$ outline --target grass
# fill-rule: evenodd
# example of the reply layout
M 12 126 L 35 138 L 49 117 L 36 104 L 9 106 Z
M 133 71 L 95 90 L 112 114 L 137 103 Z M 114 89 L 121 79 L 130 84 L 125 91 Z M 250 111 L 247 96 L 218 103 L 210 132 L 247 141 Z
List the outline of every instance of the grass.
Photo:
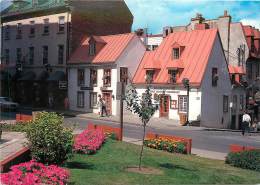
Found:
M 98 184 L 98 185 L 141 184 L 201 184 L 205 183 L 210 184 L 218 183 L 223 184 L 255 184 L 260 182 L 260 173 L 255 171 L 246 170 L 233 167 L 226 164 L 223 161 L 206 159 L 190 155 L 173 154 L 148 148 L 145 148 L 144 153 L 144 158 L 143 162 L 144 166 L 154 167 L 163 171 L 163 175 L 146 175 L 129 172 L 126 172 L 124 169 L 129 166 L 138 165 L 138 157 L 140 146 L 122 142 L 122 143 L 110 140 L 94 155 L 75 154 L 65 165 L 65 167 L 69 168 L 71 173 L 70 184 L 85 185 L 89 184 L 93 185 Z

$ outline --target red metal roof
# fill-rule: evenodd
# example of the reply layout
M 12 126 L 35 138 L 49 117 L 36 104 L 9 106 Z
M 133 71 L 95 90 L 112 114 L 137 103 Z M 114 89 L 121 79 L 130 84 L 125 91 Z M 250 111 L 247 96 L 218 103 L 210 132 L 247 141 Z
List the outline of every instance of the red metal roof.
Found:
M 75 51 L 72 55 L 68 63 L 71 64 L 82 63 L 94 63 L 98 64 L 107 63 L 111 63 L 115 62 L 127 46 L 130 41 L 136 36 L 134 33 L 128 33 L 126 34 L 111 35 L 105 36 L 93 36 L 94 40 L 98 42 L 103 44 L 101 48 L 96 48 L 97 52 L 98 53 L 94 56 L 89 56 L 88 52 L 89 48 L 89 41 L 90 37 L 87 37 L 83 39 L 80 45 Z
M 253 36 L 254 34 L 252 27 L 247 25 L 248 26 L 243 26 L 244 32 L 246 36 Z
M 153 66 L 155 60 L 157 65 L 161 67 L 156 74 L 153 83 L 158 84 L 168 84 L 168 71 L 170 67 L 177 68 L 184 68 L 180 76 L 177 80 L 177 84 L 181 84 L 183 78 L 189 78 L 191 84 L 200 85 L 208 62 L 209 56 L 212 50 L 213 45 L 216 37 L 217 37 L 217 29 L 209 29 L 205 30 L 198 30 L 179 32 L 175 32 L 168 35 L 159 46 L 156 50 L 152 51 L 147 51 L 144 56 L 137 70 L 133 79 L 133 83 L 140 84 L 145 84 L 146 66 Z M 178 60 L 172 59 L 172 55 L 173 43 L 175 47 L 177 42 L 179 46 L 180 45 L 185 47 L 181 52 L 180 58 Z
M 245 69 L 241 66 L 235 66 L 229 65 L 228 67 L 230 75 L 231 74 L 246 74 Z

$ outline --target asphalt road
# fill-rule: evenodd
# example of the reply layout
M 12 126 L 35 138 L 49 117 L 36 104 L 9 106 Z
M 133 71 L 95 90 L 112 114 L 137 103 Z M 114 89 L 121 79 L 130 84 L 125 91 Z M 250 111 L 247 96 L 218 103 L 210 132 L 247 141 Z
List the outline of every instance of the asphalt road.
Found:
M 199 129 L 196 127 L 174 127 L 171 129 L 164 129 L 152 128 L 148 126 L 146 131 L 151 131 L 160 134 L 173 135 L 187 137 L 192 138 L 192 147 L 198 149 L 211 151 L 225 153 L 229 153 L 229 144 L 237 144 L 247 146 L 252 146 L 260 148 L 260 133 L 255 133 L 250 135 L 242 136 L 240 132 L 220 131 L 211 131 L 203 129 Z M 71 125 L 76 124 L 76 128 L 81 130 L 85 129 L 88 123 L 101 124 L 105 124 L 110 126 L 119 127 L 119 123 L 108 121 L 87 119 L 85 118 L 71 117 L 73 118 L 65 118 L 65 125 L 67 126 Z M 124 137 L 133 138 L 138 140 L 142 138 L 142 130 L 141 126 L 135 124 L 131 124 L 127 123 L 129 124 L 124 124 Z

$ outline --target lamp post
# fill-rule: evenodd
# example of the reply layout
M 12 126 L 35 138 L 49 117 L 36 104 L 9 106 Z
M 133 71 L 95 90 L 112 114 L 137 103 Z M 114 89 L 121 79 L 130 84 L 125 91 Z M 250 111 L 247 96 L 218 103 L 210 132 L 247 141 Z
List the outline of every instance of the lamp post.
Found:
M 187 90 L 187 118 L 186 125 L 190 126 L 189 125 L 189 94 L 190 86 L 189 79 L 188 78 L 184 78 L 182 81 L 182 82 L 184 86 Z

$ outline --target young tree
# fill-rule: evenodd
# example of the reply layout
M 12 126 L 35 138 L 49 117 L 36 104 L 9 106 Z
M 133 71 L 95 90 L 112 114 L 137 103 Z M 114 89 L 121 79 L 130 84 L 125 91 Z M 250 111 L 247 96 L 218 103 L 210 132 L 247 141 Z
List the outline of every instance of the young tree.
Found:
M 143 130 L 142 144 L 139 159 L 139 170 L 141 170 L 141 166 L 143 153 L 143 149 L 145 136 L 146 128 L 147 124 L 158 108 L 158 105 L 155 103 L 153 103 L 151 91 L 149 85 L 147 85 L 145 92 L 142 96 L 143 97 L 138 96 L 138 94 L 134 85 L 132 84 L 131 84 L 126 87 L 126 98 L 125 98 L 127 105 L 127 109 L 131 111 L 133 113 L 138 115 L 141 120 L 142 124 Z

